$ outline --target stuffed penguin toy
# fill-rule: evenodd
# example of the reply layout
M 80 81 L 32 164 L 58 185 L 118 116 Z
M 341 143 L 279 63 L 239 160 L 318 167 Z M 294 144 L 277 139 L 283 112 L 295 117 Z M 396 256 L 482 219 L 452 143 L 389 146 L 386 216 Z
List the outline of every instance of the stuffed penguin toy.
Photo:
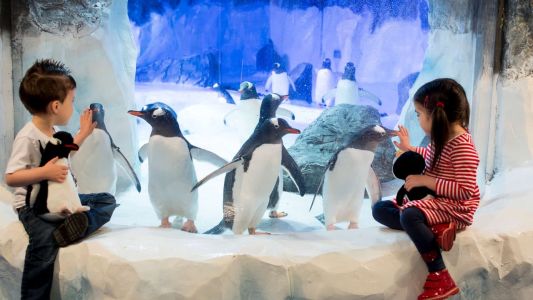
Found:
M 69 169 L 66 179 L 62 183 L 44 180 L 39 183 L 39 189 L 37 193 L 33 207 L 35 214 L 48 221 L 58 221 L 65 218 L 63 213 L 66 209 L 72 213 L 88 210 L 86 207 L 82 207 L 73 178 Z M 68 166 L 68 158 L 70 151 L 75 151 L 80 148 L 73 142 L 73 138 L 71 134 L 63 131 L 59 131 L 53 135 L 53 137 L 44 147 L 40 146 L 42 156 L 39 166 L 44 166 L 47 162 L 56 157 L 59 158 L 56 164 L 62 164 Z
M 397 179 L 405 180 L 409 175 L 418 175 L 422 174 L 425 168 L 425 161 L 422 155 L 412 151 L 407 151 L 402 154 L 394 161 L 393 168 L 393 173 Z M 415 200 L 419 200 L 429 195 L 435 196 L 435 193 L 427 187 L 416 187 L 407 192 L 405 185 L 401 185 L 403 186 L 398 190 L 396 197 L 396 201 L 398 206 L 402 206 L 405 195 L 411 201 Z

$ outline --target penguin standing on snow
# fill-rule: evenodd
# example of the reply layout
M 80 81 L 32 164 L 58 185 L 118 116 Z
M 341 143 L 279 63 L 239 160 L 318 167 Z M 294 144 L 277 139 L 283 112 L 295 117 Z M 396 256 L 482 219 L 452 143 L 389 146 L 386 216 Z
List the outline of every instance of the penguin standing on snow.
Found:
M 130 163 L 123 154 L 118 146 L 114 142 L 106 127 L 104 120 L 105 116 L 105 111 L 102 104 L 98 103 L 93 103 L 89 105 L 93 113 L 93 122 L 98 123 L 92 134 L 87 137 L 82 147 L 76 152 L 71 155 L 71 166 L 77 182 L 79 193 L 85 194 L 106 192 L 115 195 L 116 191 L 117 173 L 116 162 L 121 166 L 139 193 L 141 190 L 141 185 L 137 175 L 133 169 Z
M 331 61 L 329 58 L 325 58 L 322 64 L 322 68 L 317 72 L 315 88 L 314 99 L 315 103 L 319 105 L 326 105 L 322 101 L 324 95 L 329 91 L 335 88 L 335 77 L 331 69 Z
M 44 180 L 39 183 L 39 189 L 32 194 L 33 184 L 28 189 L 26 204 L 33 202 L 31 198 L 35 197 L 33 207 L 35 214 L 49 221 L 58 221 L 65 218 L 65 213 L 74 213 L 88 210 L 88 207 L 82 206 L 73 178 L 69 170 L 65 180 L 61 183 L 52 181 Z M 56 157 L 59 159 L 54 163 L 68 166 L 68 157 L 70 152 L 78 150 L 78 145 L 74 144 L 72 135 L 67 132 L 61 131 L 54 134 L 52 139 L 45 145 L 45 149 L 40 146 L 42 156 L 39 167 L 41 167 Z
M 313 203 L 320 189 L 323 185 L 322 193 L 325 224 L 328 230 L 334 230 L 336 222 L 350 221 L 348 229 L 358 228 L 359 217 L 365 190 L 365 183 L 370 196 L 373 201 L 380 200 L 374 194 L 380 194 L 379 181 L 372 170 L 371 165 L 378 144 L 395 135 L 395 131 L 384 128 L 378 125 L 371 125 L 363 129 L 352 137 L 345 146 L 340 149 L 335 153 L 326 166 L 324 174 L 313 199 Z
M 356 70 L 355 66 L 352 62 L 348 62 L 345 67 L 345 69 L 341 79 L 338 81 L 336 89 L 331 90 L 324 95 L 322 101 L 324 105 L 330 106 L 342 104 L 350 104 L 357 105 L 361 104 L 360 98 L 368 99 L 375 103 L 376 105 L 381 106 L 382 102 L 377 96 L 359 87 L 356 78 Z
M 224 124 L 230 124 L 236 128 L 243 141 L 250 137 L 258 123 L 258 119 L 261 123 L 261 106 L 263 101 L 260 98 L 253 83 L 245 81 L 240 84 L 239 92 L 242 94 L 236 108 L 227 113 L 224 118 Z M 277 115 L 283 118 L 289 118 L 293 120 L 296 118 L 293 112 L 283 108 L 279 108 L 277 111 Z M 276 116 L 276 110 L 272 113 L 274 114 L 262 119 L 272 118 Z
M 270 76 L 269 76 L 265 85 L 265 90 L 272 92 L 270 93 L 275 93 L 282 96 L 286 96 L 289 95 L 289 88 L 291 87 L 296 90 L 294 83 L 288 75 L 286 70 L 282 67 L 280 63 L 276 62 L 274 65 L 273 70 Z
M 139 149 L 139 158 L 141 162 L 147 158 L 149 162 L 149 176 L 148 191 L 151 202 L 157 215 L 161 221 L 161 227 L 170 228 L 169 216 L 177 216 L 176 221 L 183 217 L 187 218 L 181 229 L 188 232 L 197 232 L 194 222 L 198 208 L 198 192 L 191 189 L 197 180 L 192 158 L 212 163 L 218 166 L 224 165 L 228 162 L 212 152 L 194 146 L 187 141 L 181 132 L 175 111 L 164 103 L 158 102 L 146 105 L 139 111 L 130 110 L 128 113 L 143 119 L 153 126 L 149 141 Z
M 196 184 L 193 188 L 194 190 L 207 181 L 220 174 L 227 173 L 224 181 L 223 204 L 224 217 L 220 223 L 205 233 L 212 234 L 221 234 L 225 228 L 230 228 L 236 234 L 241 234 L 247 229 L 249 234 L 257 234 L 256 227 L 266 210 L 269 201 L 269 197 L 279 176 L 279 171 L 281 166 L 285 167 L 291 177 L 294 181 L 301 195 L 305 195 L 305 187 L 303 176 L 294 160 L 283 145 L 282 138 L 287 133 L 300 133 L 300 131 L 291 127 L 284 119 L 274 118 L 265 121 L 256 129 L 252 135 L 244 144 L 231 162 L 210 174 Z

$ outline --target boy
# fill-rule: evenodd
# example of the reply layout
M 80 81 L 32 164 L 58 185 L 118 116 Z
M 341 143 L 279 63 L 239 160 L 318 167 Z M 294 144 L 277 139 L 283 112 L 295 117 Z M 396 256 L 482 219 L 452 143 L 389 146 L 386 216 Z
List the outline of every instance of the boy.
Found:
M 30 197 L 32 186 L 43 180 L 63 182 L 68 174 L 68 167 L 55 164 L 57 158 L 50 160 L 44 167 L 39 167 L 41 156 L 39 145 L 45 146 L 55 132 L 54 126 L 67 124 L 72 114 L 76 87 L 76 83 L 69 70 L 61 63 L 53 60 L 37 60 L 22 79 L 19 90 L 20 99 L 33 118 L 18 133 L 13 144 L 12 153 L 6 169 L 5 182 L 12 187 L 16 187 L 14 207 L 29 237 L 29 242 L 26 252 L 21 289 L 21 299 L 49 299 L 53 276 L 55 260 L 60 246 L 64 247 L 89 235 L 108 221 L 117 205 L 113 196 L 109 194 L 100 194 L 80 195 L 81 204 L 91 207 L 89 211 L 79 212 L 64 211 L 65 220 L 58 222 L 47 222 L 34 214 Z M 80 129 L 73 141 L 81 146 L 86 137 L 91 134 L 96 125 L 92 120 L 92 110 L 85 110 L 80 117 Z

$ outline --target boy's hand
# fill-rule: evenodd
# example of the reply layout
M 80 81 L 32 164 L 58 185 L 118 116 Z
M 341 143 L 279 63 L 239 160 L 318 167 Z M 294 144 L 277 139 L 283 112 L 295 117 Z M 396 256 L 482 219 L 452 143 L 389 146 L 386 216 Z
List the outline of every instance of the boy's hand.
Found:
M 56 157 L 46 163 L 42 168 L 43 168 L 44 176 L 45 179 L 60 183 L 64 182 L 68 173 L 69 168 L 67 166 L 55 163 L 60 159 Z
M 394 145 L 402 151 L 412 151 L 414 150 L 410 143 L 409 138 L 409 134 L 407 128 L 401 125 L 398 125 L 399 130 L 397 131 L 397 135 L 399 139 L 399 143 L 398 141 L 393 141 Z
M 80 116 L 80 128 L 74 139 L 74 143 L 76 143 L 79 147 L 83 142 L 93 131 L 97 124 L 97 123 L 92 121 L 92 113 L 93 113 L 91 109 L 87 108 L 83 112 Z

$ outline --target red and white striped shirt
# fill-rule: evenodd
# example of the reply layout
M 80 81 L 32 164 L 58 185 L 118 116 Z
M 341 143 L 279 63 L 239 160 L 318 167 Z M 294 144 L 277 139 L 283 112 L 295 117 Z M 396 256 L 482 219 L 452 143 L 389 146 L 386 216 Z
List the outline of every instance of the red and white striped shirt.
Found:
M 429 168 L 433 159 L 434 149 L 431 144 L 426 147 L 417 147 L 416 151 L 424 157 L 426 164 L 426 168 L 424 174 L 436 178 L 436 197 L 432 199 L 409 201 L 401 207 L 402 210 L 408 207 L 417 207 L 423 211 L 430 225 L 449 222 L 453 221 L 457 223 L 458 229 L 462 229 L 472 224 L 473 216 L 479 205 L 480 197 L 479 188 L 477 184 L 477 169 L 479 162 L 479 158 L 470 134 L 466 132 L 450 140 L 444 147 L 440 157 L 439 161 L 434 170 L 430 170 Z

